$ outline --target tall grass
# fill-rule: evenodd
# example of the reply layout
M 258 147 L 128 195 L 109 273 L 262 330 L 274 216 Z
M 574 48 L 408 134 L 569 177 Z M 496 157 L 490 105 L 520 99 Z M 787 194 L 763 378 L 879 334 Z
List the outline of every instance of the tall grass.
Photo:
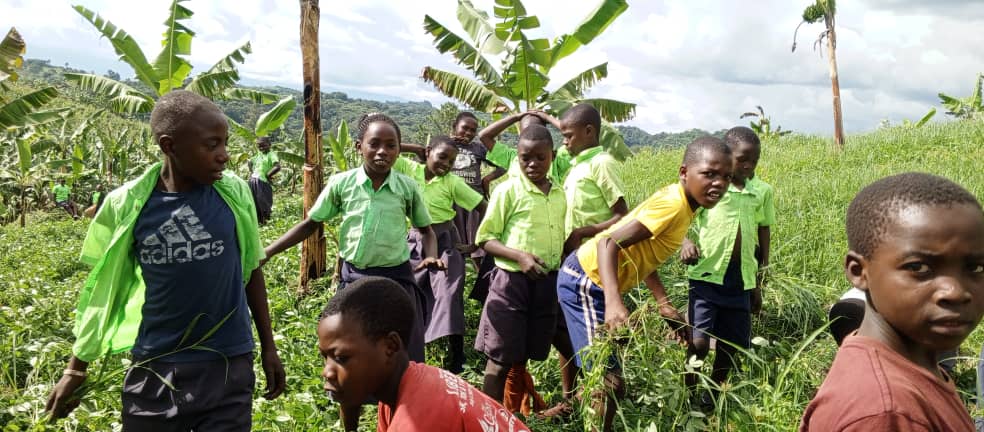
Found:
M 589 354 L 604 358 L 607 350 L 614 350 L 622 356 L 628 392 L 615 423 L 618 429 L 643 431 L 712 430 L 792 430 L 832 361 L 836 346 L 823 329 L 827 307 L 848 287 L 841 268 L 846 246 L 843 217 L 848 202 L 862 186 L 885 175 L 913 170 L 935 173 L 953 179 L 984 199 L 984 124 L 978 121 L 927 125 L 919 129 L 894 128 L 850 137 L 843 152 L 835 152 L 829 140 L 806 136 L 791 136 L 765 143 L 757 174 L 776 188 L 778 223 L 773 229 L 772 262 L 762 315 L 752 322 L 757 343 L 744 356 L 744 370 L 723 387 L 714 412 L 705 415 L 692 408 L 681 377 L 685 370 L 685 349 L 666 338 L 666 325 L 659 319 L 644 289 L 632 291 L 626 304 L 635 310 L 627 343 L 605 345 Z M 7 430 L 101 431 L 119 429 L 119 383 L 95 390 L 71 417 L 52 426 L 42 422 L 45 397 L 60 376 L 71 347 L 71 328 L 77 295 L 88 270 L 76 261 L 85 229 L 85 223 L 66 221 L 61 212 L 31 214 L 29 227 L 0 226 L 0 387 L 0 424 Z M 271 260 L 265 268 L 275 335 L 288 375 L 288 393 L 274 401 L 254 401 L 254 431 L 309 431 L 340 430 L 337 407 L 328 401 L 321 389 L 321 359 L 317 352 L 315 330 L 318 314 L 333 290 L 327 280 L 318 280 L 313 295 L 298 301 L 292 291 L 297 281 L 298 253 L 295 249 Z M 623 173 L 630 205 L 635 205 L 657 189 L 675 181 L 683 149 L 642 152 L 625 163 Z M 300 198 L 278 195 L 272 222 L 260 231 L 267 244 L 300 219 Z M 973 365 L 984 336 L 979 330 L 965 344 L 957 366 L 956 385 L 967 395 L 974 393 Z M 559 399 L 560 391 L 556 359 L 529 365 L 542 394 L 553 402 Z M 683 308 L 686 300 L 685 268 L 673 259 L 661 271 L 675 306 Z M 583 430 L 589 423 L 578 418 L 563 425 L 527 418 L 533 431 Z M 468 367 L 463 377 L 480 386 L 484 358 L 468 349 Z M 467 346 L 472 344 L 480 310 L 478 302 L 466 300 Z M 375 430 L 375 409 L 365 409 L 361 431 Z M 444 349 L 436 345 L 428 348 L 428 362 L 440 366 Z M 126 354 L 101 361 L 112 371 L 126 363 Z M 599 375 L 592 371 L 581 383 L 590 388 L 599 388 Z M 262 371 L 257 368 L 258 386 L 262 385 Z M 710 357 L 703 370 L 709 371 Z

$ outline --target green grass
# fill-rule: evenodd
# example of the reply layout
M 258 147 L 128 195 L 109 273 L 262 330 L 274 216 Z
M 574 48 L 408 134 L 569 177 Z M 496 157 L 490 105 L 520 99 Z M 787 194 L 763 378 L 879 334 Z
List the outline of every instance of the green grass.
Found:
M 699 430 L 793 430 L 836 353 L 834 343 L 822 329 L 827 308 L 848 286 L 841 269 L 846 243 L 843 224 L 846 205 L 862 186 L 885 175 L 913 170 L 948 176 L 984 199 L 984 123 L 959 122 L 914 129 L 894 128 L 851 137 L 842 153 L 833 150 L 829 141 L 814 137 L 792 136 L 764 144 L 758 175 L 777 189 L 778 224 L 773 231 L 773 256 L 763 315 L 754 321 L 752 333 L 768 343 L 756 344 L 745 357 L 745 370 L 726 385 L 715 412 L 707 416 L 692 411 L 681 383 L 685 362 L 683 348 L 665 339 L 666 326 L 658 319 L 644 290 L 633 290 L 627 303 L 635 308 L 632 332 L 627 344 L 601 347 L 621 351 L 629 392 L 616 423 L 618 429 L 654 431 Z M 32 213 L 26 229 L 11 225 L 0 227 L 0 381 L 0 422 L 4 432 L 20 430 L 100 431 L 119 428 L 119 382 L 94 391 L 71 417 L 52 426 L 42 422 L 45 397 L 60 375 L 70 350 L 75 301 L 88 269 L 76 261 L 86 224 L 66 220 L 61 212 Z M 331 291 L 326 280 L 315 283 L 315 294 L 299 301 L 293 294 L 298 268 L 296 249 L 273 259 L 265 268 L 275 332 L 288 376 L 288 392 L 278 400 L 254 402 L 255 431 L 312 431 L 339 430 L 337 410 L 321 393 L 321 361 L 316 349 L 315 323 Z M 661 186 L 675 181 L 682 150 L 640 153 L 625 164 L 624 173 L 630 205 L 636 204 Z M 300 217 L 299 198 L 279 195 L 272 222 L 260 231 L 265 244 L 287 230 Z M 984 333 L 978 330 L 965 342 L 957 368 L 957 385 L 967 398 L 974 390 L 974 359 L 984 339 Z M 530 365 L 543 396 L 554 402 L 561 394 L 555 358 Z M 662 271 L 676 307 L 683 308 L 686 297 L 683 267 L 673 260 Z M 482 355 L 470 351 L 465 378 L 474 384 L 481 383 Z M 539 431 L 579 430 L 589 425 L 579 419 L 564 426 L 528 420 L 532 429 Z M 468 347 L 473 340 L 481 305 L 467 301 Z M 127 356 L 113 356 L 93 366 L 108 372 L 125 368 Z M 441 365 L 443 346 L 428 347 L 429 363 Z M 361 430 L 375 430 L 374 408 L 365 411 Z M 589 386 L 598 384 L 598 376 L 588 376 L 584 381 Z

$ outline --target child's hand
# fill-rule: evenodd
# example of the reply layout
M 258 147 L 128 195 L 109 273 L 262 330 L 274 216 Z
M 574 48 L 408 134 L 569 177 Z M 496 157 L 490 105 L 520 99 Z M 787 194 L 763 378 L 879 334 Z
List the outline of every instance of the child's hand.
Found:
M 545 263 L 538 257 L 532 254 L 523 252 L 518 261 L 518 263 L 522 272 L 532 279 L 540 279 L 546 276 Z
M 87 377 L 82 377 L 65 374 L 54 387 L 47 401 L 45 410 L 49 412 L 51 421 L 65 417 L 80 405 L 81 399 L 72 397 L 75 392 L 85 381 Z
M 624 326 L 628 318 L 629 314 L 628 310 L 621 301 L 608 303 L 606 300 L 605 311 L 605 323 L 609 331 L 613 332 Z
M 261 361 L 266 380 L 266 393 L 262 396 L 268 400 L 273 400 L 280 396 L 284 391 L 286 387 L 286 378 L 285 371 L 278 353 L 276 349 L 264 350 L 261 354 Z
M 459 243 L 454 246 L 460 253 L 464 255 L 470 254 L 474 252 L 478 249 L 478 246 L 473 244 L 467 244 Z
M 437 258 L 431 257 L 426 257 L 416 266 L 415 271 L 427 268 L 431 270 L 436 270 L 443 271 L 447 269 L 444 262 Z
M 579 248 L 582 242 L 585 237 L 591 237 L 585 235 L 584 231 L 580 228 L 575 228 L 569 235 L 564 244 L 563 249 L 563 255 L 565 256 Z
M 685 264 L 690 265 L 696 264 L 700 256 L 699 251 L 696 245 L 689 239 L 685 238 L 681 246 L 680 253 L 680 258 L 681 262 Z
M 690 332 L 686 324 L 686 321 L 676 308 L 668 304 L 665 304 L 659 307 L 659 313 L 664 319 L 673 331 L 676 340 L 681 343 L 689 344 L 690 340 Z
M 757 287 L 751 291 L 751 306 L 750 304 L 751 313 L 756 315 L 760 313 L 762 308 L 762 302 L 763 304 L 761 288 Z

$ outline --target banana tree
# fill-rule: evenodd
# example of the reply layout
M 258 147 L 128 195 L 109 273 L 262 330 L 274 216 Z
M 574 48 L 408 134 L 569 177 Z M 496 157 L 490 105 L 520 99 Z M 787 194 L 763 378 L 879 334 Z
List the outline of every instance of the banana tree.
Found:
M 560 35 L 552 41 L 544 38 L 529 38 L 527 31 L 541 27 L 539 18 L 529 14 L 520 0 L 497 0 L 494 9 L 495 23 L 486 12 L 476 9 L 469 0 L 458 0 L 457 17 L 471 41 L 456 34 L 427 14 L 424 18 L 424 29 L 434 37 L 435 48 L 442 53 L 451 53 L 458 63 L 474 74 L 475 79 L 428 66 L 422 71 L 422 79 L 433 84 L 441 92 L 475 110 L 499 115 L 531 109 L 541 109 L 558 116 L 577 103 L 589 103 L 599 110 L 604 121 L 599 139 L 603 146 L 615 157 L 623 159 L 631 154 L 620 134 L 609 122 L 625 122 L 635 115 L 636 104 L 602 98 L 586 98 L 585 94 L 596 83 L 608 75 L 607 62 L 599 64 L 580 73 L 552 90 L 546 90 L 551 81 L 550 72 L 557 63 L 597 37 L 629 7 L 625 0 L 603 0 L 572 33 Z M 492 61 L 501 57 L 500 67 L 496 67 Z
M 937 94 L 941 100 L 941 104 L 948 110 L 946 114 L 963 119 L 971 118 L 984 114 L 984 103 L 982 103 L 982 83 L 984 83 L 984 74 L 978 74 L 976 84 L 973 92 L 968 98 L 958 98 L 949 96 L 943 93 Z
M 743 119 L 750 117 L 758 119 L 755 121 L 750 121 L 749 126 L 762 140 L 773 140 L 791 133 L 789 130 L 783 131 L 781 126 L 777 126 L 774 130 L 771 125 L 771 120 L 764 112 L 763 108 L 760 106 L 756 106 L 758 112 L 745 112 L 738 118 Z
M 153 94 L 149 94 L 125 83 L 97 74 L 65 73 L 66 79 L 77 84 L 80 88 L 109 98 L 111 110 L 121 114 L 149 113 L 153 108 L 156 98 L 173 90 L 182 88 L 212 99 L 241 99 L 261 103 L 272 103 L 277 99 L 275 94 L 236 87 L 240 77 L 236 65 L 244 63 L 246 55 L 252 52 L 249 41 L 237 48 L 203 72 L 189 79 L 193 67 L 186 57 L 191 54 L 191 44 L 195 33 L 183 23 L 192 16 L 194 12 L 180 4 L 188 0 L 173 0 L 170 5 L 161 50 L 152 63 L 129 34 L 93 11 L 79 5 L 72 6 L 83 18 L 94 26 L 112 45 L 120 60 L 132 68 L 138 81 L 153 90 Z
M 7 166 L 0 168 L 0 177 L 6 185 L 14 187 L 19 197 L 16 203 L 12 203 L 19 213 L 20 226 L 24 227 L 26 223 L 26 214 L 29 209 L 28 194 L 33 191 L 37 194 L 40 183 L 49 176 L 51 166 L 46 163 L 36 163 L 34 155 L 40 150 L 37 145 L 43 141 L 44 133 L 33 128 L 26 128 L 11 138 L 16 149 L 16 158 L 13 162 L 13 167 Z
M 800 26 L 805 23 L 812 24 L 823 20 L 825 28 L 814 42 L 814 50 L 826 39 L 827 45 L 829 73 L 832 89 L 834 121 L 834 141 L 837 148 L 843 148 L 844 142 L 844 136 L 838 71 L 836 57 L 836 46 L 837 42 L 835 29 L 836 7 L 835 0 L 815 0 L 815 2 L 806 8 L 803 13 L 801 22 L 794 32 L 792 51 L 796 50 L 796 35 Z
M 250 128 L 242 125 L 230 118 L 228 119 L 231 131 L 234 135 L 239 137 L 244 145 L 240 148 L 236 149 L 240 152 L 231 158 L 230 162 L 233 162 L 233 167 L 241 165 L 247 160 L 252 152 L 251 147 L 259 137 L 265 137 L 281 127 L 288 119 L 293 112 L 296 106 L 296 102 L 292 96 L 286 96 L 278 101 L 276 105 L 259 116 L 254 127 Z
M 13 129 L 37 123 L 48 117 L 44 114 L 39 114 L 39 110 L 48 104 L 58 96 L 58 92 L 55 88 L 50 86 L 8 99 L 4 94 L 11 90 L 6 81 L 15 82 L 19 77 L 16 70 L 23 66 L 23 56 L 26 51 L 26 44 L 13 26 L 0 43 L 0 130 L 7 129 Z

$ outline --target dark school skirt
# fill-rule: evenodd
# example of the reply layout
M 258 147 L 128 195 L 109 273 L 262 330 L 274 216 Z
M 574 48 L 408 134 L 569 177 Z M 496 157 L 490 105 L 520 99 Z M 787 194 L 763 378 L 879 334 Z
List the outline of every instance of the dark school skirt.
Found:
M 541 280 L 534 280 L 519 272 L 510 272 L 495 266 L 490 275 L 489 294 L 483 309 L 476 338 L 475 349 L 486 354 L 489 358 L 501 364 L 511 364 L 524 362 L 528 360 L 543 360 L 547 358 L 556 327 L 557 311 L 557 272 L 553 271 Z
M 264 224 L 270 219 L 272 210 L 273 198 L 272 186 L 268 183 L 263 181 L 256 176 L 250 176 L 248 183 L 252 194 L 256 209 L 259 223 Z
M 457 230 L 459 237 L 461 243 L 468 244 L 475 244 L 477 230 L 482 220 L 483 215 L 476 209 L 467 210 L 456 205 L 453 208 L 456 213 L 453 222 Z M 485 252 L 482 248 L 478 248 L 469 255 L 473 258 L 480 258 L 484 256 Z
M 415 281 L 412 269 L 409 261 L 393 267 L 372 267 L 361 269 L 348 262 L 343 260 L 342 264 L 339 290 L 345 289 L 346 285 L 364 277 L 371 276 L 384 277 L 393 280 L 402 286 L 410 296 L 415 308 L 415 315 L 414 326 L 411 332 L 410 340 L 405 343 L 411 361 L 424 362 L 424 329 L 430 312 L 426 307 L 428 294 L 419 288 Z
M 422 291 L 431 295 L 425 297 L 425 308 L 430 311 L 425 333 L 425 342 L 430 342 L 448 335 L 464 335 L 464 303 L 463 296 L 465 277 L 465 268 L 464 259 L 455 246 L 458 241 L 457 231 L 451 221 L 431 225 L 437 238 L 437 246 L 439 257 L 448 269 L 444 271 L 421 269 L 414 272 L 415 281 Z M 410 264 L 413 269 L 424 259 L 424 250 L 422 234 L 418 229 L 410 229 L 408 236 L 408 244 L 410 251 Z

